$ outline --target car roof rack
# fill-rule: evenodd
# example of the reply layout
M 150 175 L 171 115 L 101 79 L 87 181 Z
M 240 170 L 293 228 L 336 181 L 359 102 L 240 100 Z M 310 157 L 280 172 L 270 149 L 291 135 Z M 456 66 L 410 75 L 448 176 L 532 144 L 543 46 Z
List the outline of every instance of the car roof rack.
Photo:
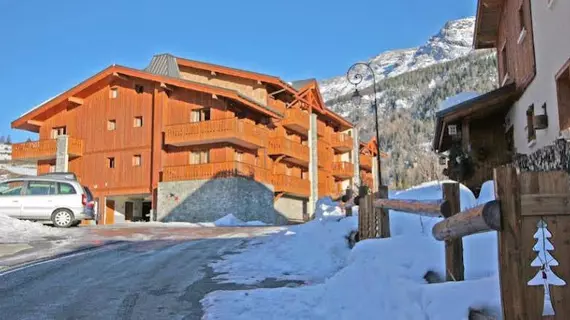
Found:
M 69 172 L 52 172 L 50 173 L 46 173 L 38 175 L 40 177 L 51 177 L 58 178 L 62 179 L 69 180 L 77 181 L 77 175 L 76 177 L 75 173 Z

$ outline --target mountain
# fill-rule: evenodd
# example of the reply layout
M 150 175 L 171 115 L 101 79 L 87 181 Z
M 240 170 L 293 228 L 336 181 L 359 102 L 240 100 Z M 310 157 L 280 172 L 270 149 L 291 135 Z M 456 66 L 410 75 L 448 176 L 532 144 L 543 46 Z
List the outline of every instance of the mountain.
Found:
M 434 117 L 439 105 L 443 100 L 463 92 L 471 92 L 484 93 L 497 88 L 496 57 L 492 50 L 472 50 L 472 44 L 474 25 L 474 18 L 467 18 L 448 22 L 437 34 L 433 36 L 422 46 L 415 48 L 385 52 L 368 60 L 376 75 L 380 130 L 380 147 L 391 155 L 387 170 L 391 186 L 400 188 L 435 179 L 443 179 L 437 157 L 431 150 L 431 143 L 434 133 Z M 363 72 L 364 79 L 358 88 L 363 97 L 361 106 L 353 106 L 350 99 L 355 87 L 348 82 L 345 75 L 320 81 L 321 92 L 328 107 L 351 120 L 360 131 L 362 140 L 366 140 L 374 135 L 374 119 L 371 106 L 373 97 L 372 77 L 369 73 Z

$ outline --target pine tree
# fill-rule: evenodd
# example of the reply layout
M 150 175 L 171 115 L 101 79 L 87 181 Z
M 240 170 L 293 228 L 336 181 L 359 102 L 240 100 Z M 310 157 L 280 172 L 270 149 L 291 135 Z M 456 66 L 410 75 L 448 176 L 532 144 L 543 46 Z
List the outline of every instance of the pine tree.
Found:
M 537 252 L 537 256 L 531 263 L 531 267 L 541 267 L 537 273 L 527 284 L 530 286 L 538 286 L 542 285 L 544 288 L 544 295 L 543 316 L 554 315 L 555 313 L 550 296 L 549 286 L 562 286 L 566 285 L 566 282 L 557 276 L 550 267 L 559 265 L 558 261 L 548 252 L 554 250 L 554 246 L 548 239 L 552 237 L 552 234 L 548 231 L 546 222 L 544 220 L 540 220 L 537 225 L 538 230 L 533 237 L 538 240 L 533 248 L 533 251 Z

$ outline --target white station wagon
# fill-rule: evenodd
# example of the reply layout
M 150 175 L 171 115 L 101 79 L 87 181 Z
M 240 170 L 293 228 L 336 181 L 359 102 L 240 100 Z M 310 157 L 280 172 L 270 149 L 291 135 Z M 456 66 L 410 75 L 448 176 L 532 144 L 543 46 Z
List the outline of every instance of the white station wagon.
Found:
M 0 213 L 14 218 L 46 222 L 51 222 L 58 227 L 65 227 L 76 226 L 83 220 L 94 220 L 94 204 L 92 195 L 88 188 L 82 186 L 76 179 L 75 174 L 58 174 L 54 173 L 39 176 L 10 179 L 0 182 Z

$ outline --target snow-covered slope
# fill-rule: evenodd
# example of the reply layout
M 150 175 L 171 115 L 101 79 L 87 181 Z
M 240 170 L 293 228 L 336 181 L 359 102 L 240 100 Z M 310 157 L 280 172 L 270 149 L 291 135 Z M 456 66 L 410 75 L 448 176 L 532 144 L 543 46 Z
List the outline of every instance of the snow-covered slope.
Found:
M 407 49 L 390 51 L 382 53 L 369 60 L 374 70 L 378 80 L 402 74 L 411 71 L 427 67 L 434 64 L 452 60 L 466 55 L 472 51 L 472 42 L 474 26 L 474 17 L 462 19 L 448 22 L 440 31 L 440 32 L 432 37 L 423 45 L 419 47 Z M 347 81 L 345 75 L 321 81 L 320 84 L 323 97 L 326 101 L 348 93 L 354 88 Z M 365 88 L 372 85 L 372 76 L 364 79 L 360 87 Z
M 0 161 L 12 160 L 11 159 L 12 146 L 8 144 L 0 143 Z

